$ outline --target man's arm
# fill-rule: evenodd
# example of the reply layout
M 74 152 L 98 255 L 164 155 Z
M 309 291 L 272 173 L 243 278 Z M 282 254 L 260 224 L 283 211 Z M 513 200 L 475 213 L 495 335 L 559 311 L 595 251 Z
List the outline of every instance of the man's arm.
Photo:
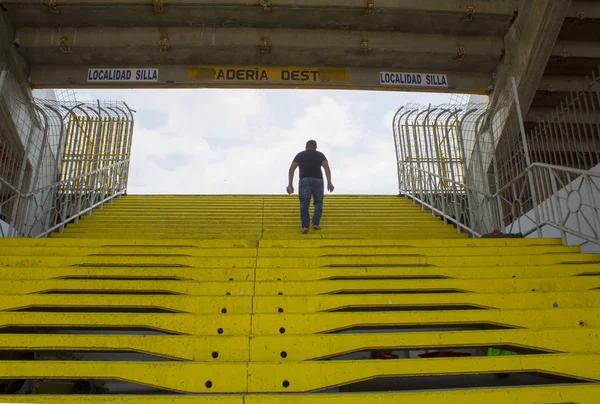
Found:
M 325 160 L 322 162 L 322 166 L 324 167 L 328 185 L 327 184 L 327 188 L 329 192 L 333 192 L 334 188 L 334 187 L 331 181 L 331 171 L 327 160 Z
M 287 190 L 288 194 L 292 194 L 294 191 L 293 184 L 293 180 L 295 171 L 299 164 L 295 161 L 293 161 L 289 169 L 288 176 L 289 182 L 288 180 L 288 185 Z

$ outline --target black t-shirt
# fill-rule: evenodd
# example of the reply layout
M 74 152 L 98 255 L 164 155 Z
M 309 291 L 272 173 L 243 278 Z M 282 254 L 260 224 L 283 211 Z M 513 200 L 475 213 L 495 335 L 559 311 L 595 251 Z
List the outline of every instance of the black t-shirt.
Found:
M 300 173 L 300 179 L 308 177 L 312 178 L 316 178 L 323 179 L 321 168 L 322 164 L 326 159 L 325 155 L 319 151 L 313 150 L 306 150 L 297 154 L 293 161 L 299 165 Z

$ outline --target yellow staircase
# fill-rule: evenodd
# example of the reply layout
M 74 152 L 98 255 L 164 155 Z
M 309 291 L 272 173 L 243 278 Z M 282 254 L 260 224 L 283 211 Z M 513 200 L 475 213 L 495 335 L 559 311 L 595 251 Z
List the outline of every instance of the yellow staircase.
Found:
M 41 403 L 152 403 L 266 404 L 513 403 L 600 403 L 600 255 L 581 255 L 578 248 L 562 246 L 559 239 L 470 239 L 407 200 L 395 197 L 327 196 L 321 230 L 299 235 L 298 201 L 295 197 L 221 196 L 127 196 L 47 239 L 0 239 L 0 391 L 11 389 L 19 394 L 0 395 L 0 402 Z

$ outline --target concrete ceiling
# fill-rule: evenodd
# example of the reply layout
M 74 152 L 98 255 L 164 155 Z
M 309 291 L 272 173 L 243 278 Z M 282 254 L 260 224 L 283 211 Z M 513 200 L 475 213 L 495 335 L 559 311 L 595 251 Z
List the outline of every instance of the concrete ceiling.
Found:
M 544 75 L 540 82 L 529 111 L 527 118 L 526 130 L 532 129 L 536 123 L 548 117 L 549 113 L 569 96 L 571 92 L 579 91 L 589 86 L 592 71 L 597 70 L 600 66 L 600 1 L 596 0 L 573 1 L 569 12 L 563 24 L 558 37 L 557 42 L 545 68 Z M 589 100 L 598 104 L 600 100 Z M 600 110 L 599 104 L 595 110 Z
M 439 73 L 448 74 L 448 91 L 486 93 L 493 83 L 492 74 L 503 53 L 503 37 L 509 28 L 517 9 L 517 0 L 472 0 L 467 4 L 462 0 L 375 0 L 372 15 L 366 0 L 273 0 L 261 6 L 261 1 L 232 0 L 220 1 L 196 0 L 164 1 L 162 10 L 154 8 L 152 0 L 58 0 L 54 9 L 37 0 L 6 0 L 2 2 L 14 25 L 20 51 L 30 64 L 32 83 L 38 87 L 62 85 L 87 86 L 86 71 L 93 67 L 160 67 L 160 81 L 151 86 L 199 86 L 187 80 L 186 68 L 193 65 L 226 66 L 282 66 L 350 69 L 350 80 L 346 83 L 330 84 L 326 87 L 380 89 L 379 71 Z M 161 51 L 159 42 L 166 39 L 168 50 Z M 261 41 L 266 41 L 267 50 L 261 49 Z
M 259 83 L 263 87 L 290 87 L 425 90 L 418 87 L 383 87 L 380 82 L 380 72 L 417 72 L 447 74 L 448 87 L 428 88 L 426 91 L 486 93 L 494 87 L 494 74 L 505 56 L 505 37 L 518 15 L 521 0 L 303 0 L 163 0 L 55 0 L 0 0 L 14 27 L 16 46 L 29 65 L 32 86 L 40 87 L 257 87 L 257 83 L 196 81 L 190 79 L 190 68 L 196 66 L 221 66 L 282 67 L 346 69 L 348 80 L 317 83 Z M 572 90 L 580 88 L 587 74 L 600 64 L 600 1 L 578 0 L 573 2 L 554 45 L 532 107 L 535 112 L 528 119 L 532 122 Z M 107 83 L 87 82 L 88 68 L 160 68 L 160 76 L 156 82 L 126 83 Z

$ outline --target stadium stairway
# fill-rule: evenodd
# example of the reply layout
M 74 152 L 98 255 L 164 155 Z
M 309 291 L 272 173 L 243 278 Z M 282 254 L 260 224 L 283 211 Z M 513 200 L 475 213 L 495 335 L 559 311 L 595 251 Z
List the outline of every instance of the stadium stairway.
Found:
M 555 239 L 471 239 L 409 201 L 398 197 L 326 196 L 322 230 L 299 235 L 298 198 L 271 196 L 126 196 L 46 239 L 0 239 L 0 393 L 0 403 L 83 403 L 336 404 L 591 403 L 600 403 L 600 255 L 585 255 Z

